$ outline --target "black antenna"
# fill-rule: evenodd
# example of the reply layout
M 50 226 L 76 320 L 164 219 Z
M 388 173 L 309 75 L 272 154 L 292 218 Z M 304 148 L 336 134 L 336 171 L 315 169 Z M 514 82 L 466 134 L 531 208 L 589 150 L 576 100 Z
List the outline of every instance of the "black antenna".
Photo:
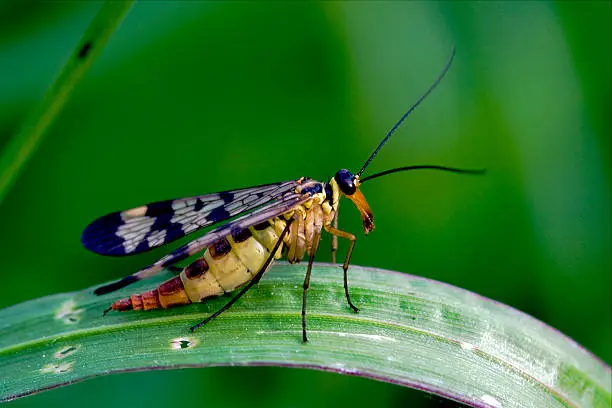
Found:
M 397 129 L 403 122 L 406 118 L 433 90 L 441 81 L 449 69 L 453 60 L 455 53 L 455 47 L 453 46 L 451 50 L 451 54 L 443 70 L 439 75 L 434 82 L 429 88 L 410 108 L 399 120 L 391 129 L 384 138 L 375 150 L 370 156 L 365 163 L 361 169 L 357 174 L 357 177 L 359 177 L 377 154 L 382 147 L 395 132 Z
M 425 169 L 429 169 L 446 171 L 463 174 L 482 175 L 487 171 L 484 169 L 473 170 L 469 169 L 462 169 L 449 167 L 434 165 L 415 165 L 413 166 L 408 166 L 396 168 L 377 173 L 373 175 L 367 176 L 360 180 L 362 183 L 368 180 L 370 180 L 386 175 L 402 171 L 414 170 Z

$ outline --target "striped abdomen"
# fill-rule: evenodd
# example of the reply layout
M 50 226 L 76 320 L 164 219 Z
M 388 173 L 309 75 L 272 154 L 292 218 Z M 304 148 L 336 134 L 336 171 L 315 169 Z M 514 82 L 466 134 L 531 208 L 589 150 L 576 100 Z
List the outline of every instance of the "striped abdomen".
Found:
M 119 300 L 111 305 L 112 310 L 148 310 L 158 308 L 167 308 L 201 301 L 207 298 L 230 292 L 250 281 L 260 270 L 269 256 L 285 226 L 283 219 L 276 218 L 233 234 L 217 242 L 209 247 L 202 256 L 185 268 L 179 275 L 164 282 L 155 289 L 138 294 L 134 294 L 127 298 Z M 274 257 L 280 259 L 282 252 L 282 243 Z

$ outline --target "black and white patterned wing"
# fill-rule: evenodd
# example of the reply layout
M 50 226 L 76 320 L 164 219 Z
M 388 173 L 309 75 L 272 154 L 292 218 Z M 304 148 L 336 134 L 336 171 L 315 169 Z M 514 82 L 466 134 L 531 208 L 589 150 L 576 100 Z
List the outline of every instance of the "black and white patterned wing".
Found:
M 101 295 L 115 291 L 141 279 L 147 278 L 159 273 L 165 268 L 173 265 L 207 248 L 221 239 L 255 225 L 283 214 L 308 200 L 311 196 L 302 194 L 289 193 L 277 201 L 267 206 L 258 209 L 216 229 L 178 248 L 151 265 L 134 274 L 127 276 L 116 282 L 98 288 L 93 292 L 97 295 Z
M 124 211 L 111 213 L 96 220 L 86 227 L 81 238 L 82 244 L 88 249 L 99 254 L 113 256 L 124 256 L 140 253 L 173 241 L 197 230 L 225 220 L 283 197 L 295 195 L 294 191 L 298 181 L 289 181 L 264 185 L 181 199 L 156 202 Z

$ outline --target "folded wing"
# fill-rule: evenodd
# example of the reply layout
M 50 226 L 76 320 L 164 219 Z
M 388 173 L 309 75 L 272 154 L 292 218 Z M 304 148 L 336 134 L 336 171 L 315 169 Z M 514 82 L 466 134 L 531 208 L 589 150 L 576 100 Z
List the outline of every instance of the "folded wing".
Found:
M 187 198 L 161 201 L 123 211 L 111 213 L 96 220 L 86 227 L 82 235 L 82 244 L 88 249 L 99 254 L 111 256 L 121 256 L 132 255 L 150 250 L 175 240 L 200 229 L 226 220 L 232 217 L 255 209 L 275 201 L 295 195 L 296 181 L 288 181 Z

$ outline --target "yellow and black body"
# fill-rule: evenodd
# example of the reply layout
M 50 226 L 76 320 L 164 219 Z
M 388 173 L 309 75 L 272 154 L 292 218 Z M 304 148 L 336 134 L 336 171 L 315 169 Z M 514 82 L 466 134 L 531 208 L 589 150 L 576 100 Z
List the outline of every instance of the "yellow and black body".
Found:
M 362 215 L 366 234 L 374 228 L 372 212 L 359 188 L 358 178 L 346 170 L 341 170 L 327 184 L 304 178 L 296 180 L 295 194 L 307 197 L 305 201 L 279 216 L 231 233 L 217 241 L 205 249 L 202 255 L 183 269 L 180 274 L 160 284 L 157 288 L 116 301 L 111 305 L 111 309 L 119 311 L 134 310 L 148 310 L 185 305 L 229 293 L 248 283 L 259 274 L 263 274 L 275 259 L 280 259 L 284 253 L 289 263 L 297 263 L 303 260 L 306 254 L 314 258 L 323 228 L 336 237 L 343 237 L 355 242 L 355 237 L 351 234 L 339 230 L 332 224 L 336 218 L 339 200 L 342 195 L 349 197 L 357 206 Z M 352 249 L 352 244 L 346 262 L 347 269 Z M 356 310 L 350 301 L 347 288 L 347 297 L 352 307 Z

